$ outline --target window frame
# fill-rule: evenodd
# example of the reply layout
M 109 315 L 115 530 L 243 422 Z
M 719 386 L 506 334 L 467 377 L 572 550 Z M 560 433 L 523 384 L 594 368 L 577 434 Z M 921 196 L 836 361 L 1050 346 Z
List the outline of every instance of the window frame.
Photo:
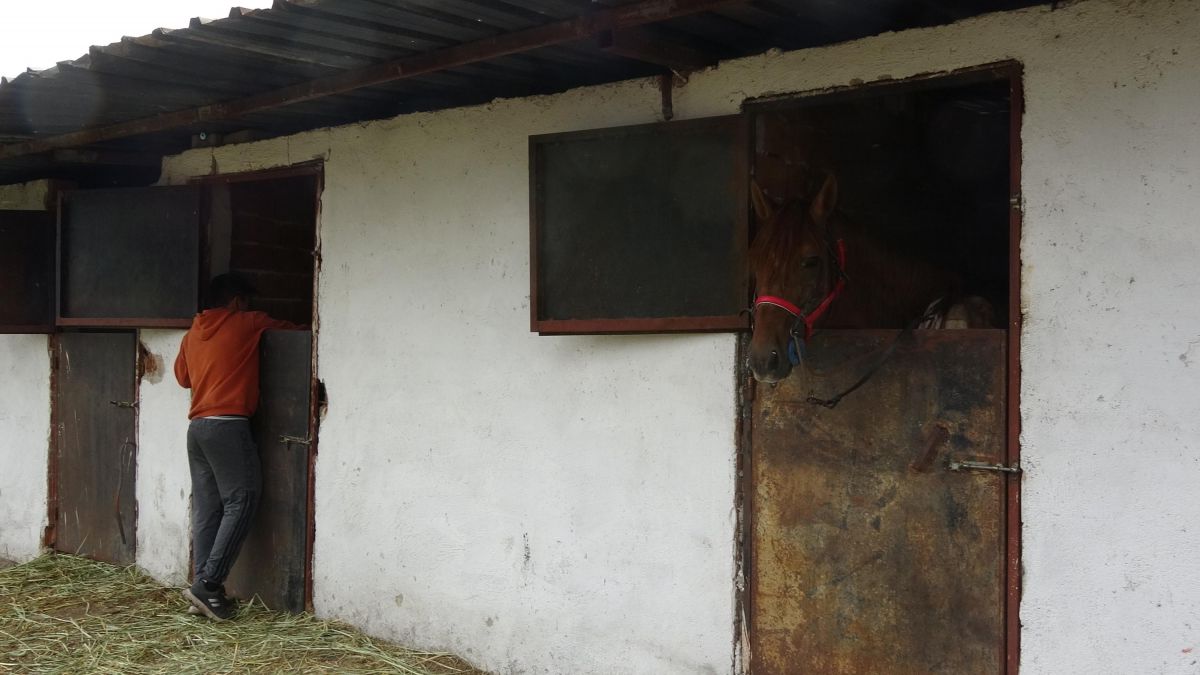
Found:
M 529 136 L 530 272 L 530 331 L 543 335 L 582 335 L 668 333 L 735 332 L 749 329 L 749 316 L 743 309 L 727 315 L 688 315 L 630 318 L 601 317 L 564 319 L 545 318 L 540 316 L 540 299 L 544 284 L 539 277 L 542 254 L 539 247 L 540 236 L 546 226 L 541 206 L 539 178 L 543 167 L 541 149 L 544 145 L 566 141 L 614 138 L 656 131 L 669 134 L 685 133 L 701 128 L 729 125 L 733 136 L 735 185 L 733 197 L 738 208 L 731 238 L 744 242 L 739 256 L 743 264 L 748 253 L 750 240 L 749 173 L 751 162 L 750 130 L 747 115 L 736 114 L 679 121 L 650 123 Z M 742 291 L 748 307 L 750 290 L 747 273 Z
M 108 316 L 92 317 L 64 316 L 64 294 L 67 290 L 63 275 L 69 273 L 68 261 L 64 259 L 64 248 L 67 234 L 64 230 L 68 216 L 67 203 L 72 196 L 80 193 L 95 192 L 100 190 L 77 190 L 65 191 L 58 194 L 56 219 L 57 223 L 55 254 L 55 326 L 63 328 L 189 328 L 198 309 L 201 284 L 200 279 L 200 257 L 203 247 L 199 225 L 202 205 L 198 188 L 190 186 L 148 186 L 133 188 L 124 187 L 103 189 L 110 192 L 123 191 L 172 190 L 190 189 L 194 195 L 196 205 L 192 236 L 196 253 L 189 262 L 192 281 L 191 309 L 186 317 L 136 316 Z

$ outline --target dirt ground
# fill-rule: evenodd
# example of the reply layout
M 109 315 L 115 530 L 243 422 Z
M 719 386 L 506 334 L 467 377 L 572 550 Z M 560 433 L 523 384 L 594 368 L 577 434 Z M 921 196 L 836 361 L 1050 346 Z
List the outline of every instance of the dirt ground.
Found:
M 274 613 L 253 602 L 241 607 L 235 619 L 220 623 L 186 613 L 187 606 L 178 589 L 163 587 L 132 568 L 121 568 L 68 555 L 49 555 L 24 564 L 0 568 L 0 673 L 385 673 L 416 675 L 478 675 L 483 673 L 453 655 L 412 650 L 364 635 L 346 625 L 305 615 Z

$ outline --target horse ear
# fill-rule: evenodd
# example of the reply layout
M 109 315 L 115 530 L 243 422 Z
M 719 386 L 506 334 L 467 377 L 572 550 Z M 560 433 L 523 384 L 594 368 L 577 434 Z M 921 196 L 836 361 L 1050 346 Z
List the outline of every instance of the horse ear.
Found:
M 838 187 L 836 178 L 832 173 L 828 173 L 822 186 L 811 203 L 810 214 L 814 222 L 825 222 L 833 212 L 836 206 L 838 193 Z
M 751 180 L 751 199 L 753 208 L 758 222 L 763 223 L 770 221 L 774 215 L 774 210 L 769 200 L 760 186 L 757 181 Z

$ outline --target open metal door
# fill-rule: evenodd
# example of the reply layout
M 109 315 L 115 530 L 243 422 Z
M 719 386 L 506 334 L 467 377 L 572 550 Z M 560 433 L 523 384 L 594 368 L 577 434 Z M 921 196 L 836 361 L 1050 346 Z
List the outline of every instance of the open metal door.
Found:
M 775 388 L 758 385 L 753 408 L 749 485 L 748 563 L 751 664 L 755 675 L 811 673 L 911 675 L 1002 673 L 1004 666 L 1005 490 L 1012 474 L 996 470 L 1006 453 L 1006 332 L 1002 330 L 920 331 L 905 338 L 894 355 L 867 383 L 831 410 L 808 402 L 808 396 L 829 397 L 853 383 L 896 336 L 896 331 L 833 331 L 817 335 L 808 351 L 808 363 Z M 962 462 L 992 465 L 974 470 Z
M 225 584 L 231 596 L 247 599 L 257 595 L 271 609 L 299 612 L 305 610 L 306 578 L 309 562 L 308 543 L 309 523 L 308 494 L 313 432 L 312 385 L 312 333 L 305 331 L 267 331 L 260 342 L 260 401 L 252 425 L 261 460 L 263 483 L 259 508 L 239 556 Z
M 121 565 L 134 563 L 136 536 L 135 476 L 136 472 L 136 335 L 131 332 L 105 332 L 97 333 L 63 333 L 57 337 L 56 374 L 54 393 L 57 504 L 54 509 L 54 547 L 58 550 Z

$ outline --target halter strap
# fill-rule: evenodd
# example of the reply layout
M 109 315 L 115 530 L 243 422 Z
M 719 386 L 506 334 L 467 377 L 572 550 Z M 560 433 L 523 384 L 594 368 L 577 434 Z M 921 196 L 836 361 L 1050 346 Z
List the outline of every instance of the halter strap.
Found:
M 803 338 L 807 342 L 813 334 L 815 323 L 819 320 L 845 288 L 846 282 L 845 268 L 846 260 L 846 251 L 843 238 L 836 241 L 837 259 L 837 280 L 831 290 L 811 312 L 806 313 L 797 305 L 783 298 L 768 295 L 756 296 L 754 303 L 754 309 L 763 304 L 779 307 L 796 318 L 796 322 L 791 332 L 795 337 L 801 324 L 805 327 Z
M 797 318 L 803 314 L 802 310 L 796 305 L 780 297 L 768 295 L 757 296 L 754 302 L 756 308 L 760 305 L 770 305 L 778 307 L 784 310 Z

